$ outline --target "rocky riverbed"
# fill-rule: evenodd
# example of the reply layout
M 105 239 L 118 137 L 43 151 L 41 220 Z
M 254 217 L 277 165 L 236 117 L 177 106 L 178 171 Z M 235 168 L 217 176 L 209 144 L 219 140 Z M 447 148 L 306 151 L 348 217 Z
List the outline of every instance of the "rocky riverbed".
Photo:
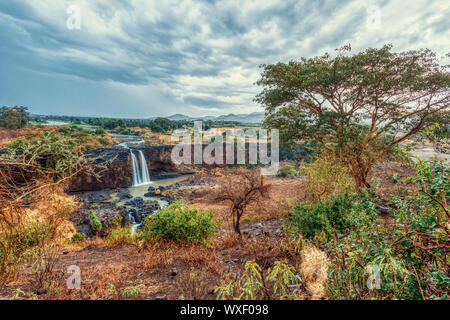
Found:
M 131 224 L 141 224 L 147 216 L 151 215 L 175 201 L 183 198 L 183 194 L 189 194 L 192 190 L 204 185 L 213 185 L 216 179 L 209 177 L 199 178 L 192 174 L 186 175 L 165 173 L 158 176 L 165 179 L 155 180 L 147 185 L 126 188 L 110 189 L 98 191 L 75 192 L 71 193 L 79 198 L 81 206 L 77 213 L 72 218 L 78 232 L 83 233 L 90 237 L 94 236 L 89 217 L 89 211 L 93 212 L 99 219 L 103 226 L 102 230 L 98 235 L 105 235 L 110 226 L 119 222 L 123 226 Z

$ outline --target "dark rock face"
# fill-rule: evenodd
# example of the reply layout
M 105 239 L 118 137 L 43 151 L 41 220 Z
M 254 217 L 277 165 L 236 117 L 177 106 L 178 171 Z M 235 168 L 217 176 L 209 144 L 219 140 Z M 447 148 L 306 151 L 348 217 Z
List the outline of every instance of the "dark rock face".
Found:
M 86 152 L 85 156 L 92 165 L 93 165 L 94 171 L 100 175 L 99 179 L 92 175 L 84 172 L 80 173 L 71 180 L 67 189 L 72 192 L 83 191 L 91 191 L 107 189 L 124 188 L 131 185 L 131 178 L 132 170 L 129 158 L 129 150 L 117 148 L 101 148 Z
M 138 207 L 138 208 L 143 206 L 144 202 L 144 201 L 141 197 L 137 197 L 125 202 L 125 205 L 134 207 Z
M 126 221 L 134 223 L 141 223 L 145 218 L 161 208 L 160 204 L 156 200 L 144 202 L 142 198 L 136 197 L 124 204 L 130 207 L 124 207 L 124 211 L 128 214 Z
M 158 201 L 154 200 L 155 201 L 151 201 L 144 206 L 144 208 L 146 208 L 151 211 L 153 212 L 154 211 L 161 209 L 161 207 Z
M 73 178 L 70 182 L 67 188 L 68 192 L 93 191 L 107 189 L 126 188 L 132 185 L 132 166 L 130 158 L 130 149 L 123 148 L 117 147 L 111 148 L 101 148 L 88 151 L 85 155 L 89 163 L 93 165 L 94 171 L 100 175 L 98 179 L 93 175 L 86 173 L 81 173 Z M 177 167 L 171 163 L 170 159 L 173 146 L 167 145 L 159 146 L 145 146 L 131 149 L 135 151 L 140 150 L 143 152 L 147 162 L 151 176 L 162 171 L 178 171 Z
M 79 214 L 82 218 L 78 221 L 74 221 L 76 228 L 77 232 L 85 234 L 90 237 L 94 236 L 94 232 L 92 230 L 88 212 L 92 210 L 94 214 L 98 217 L 102 225 L 102 230 L 97 234 L 100 236 L 105 236 L 112 225 L 114 225 L 113 222 L 121 221 L 122 223 L 126 220 L 127 212 L 122 208 L 118 208 L 112 203 L 105 203 L 95 209 L 83 208 L 79 210 Z
M 101 148 L 88 151 L 85 155 L 88 161 L 94 166 L 94 170 L 101 176 L 98 179 L 94 176 L 86 173 L 82 173 L 74 177 L 70 182 L 67 191 L 71 192 L 86 191 L 93 191 L 107 189 L 125 188 L 131 186 L 132 182 L 132 166 L 130 158 L 130 150 L 135 152 L 141 150 L 146 158 L 151 178 L 156 178 L 163 179 L 176 177 L 187 172 L 192 172 L 193 165 L 176 165 L 171 162 L 171 155 L 174 145 L 161 145 L 157 146 L 149 146 L 133 147 L 129 149 L 116 146 L 111 148 Z M 194 145 L 191 145 L 191 152 L 192 164 L 194 155 Z M 225 166 L 225 164 L 217 165 L 214 164 L 210 166 Z M 170 174 L 162 174 L 162 172 L 173 172 Z M 226 158 L 226 152 L 224 152 L 224 161 Z M 206 143 L 203 148 L 207 147 Z
M 167 179 L 176 178 L 181 176 L 185 174 L 192 174 L 195 172 L 185 172 L 181 173 L 168 173 L 160 174 L 152 176 L 152 180 L 158 180 Z
M 101 203 L 105 201 L 107 201 L 111 199 L 110 193 L 106 191 L 92 191 L 83 193 L 76 195 L 82 200 L 91 203 Z
M 191 159 L 190 164 L 175 165 L 171 160 L 171 156 L 173 145 L 146 146 L 132 147 L 129 149 L 116 146 L 111 148 L 100 148 L 86 152 L 86 159 L 94 166 L 94 170 L 101 176 L 98 179 L 94 176 L 86 173 L 82 173 L 74 177 L 70 182 L 67 191 L 73 192 L 82 191 L 93 191 L 107 189 L 125 188 L 131 186 L 132 182 L 132 166 L 130 158 L 130 149 L 134 152 L 139 150 L 142 151 L 146 159 L 151 179 L 162 179 L 171 178 L 191 172 L 195 166 L 210 167 L 226 167 L 227 148 L 224 143 L 224 148 L 222 164 L 215 164 L 207 165 L 204 163 L 200 165 L 194 165 L 194 145 L 191 145 Z M 248 151 L 250 146 L 247 142 L 245 155 L 246 163 L 248 163 Z M 298 156 L 303 157 L 300 153 L 307 149 L 299 145 Z M 237 163 L 237 149 L 234 147 L 234 163 Z M 284 159 L 283 152 L 280 156 L 280 160 Z M 201 147 L 204 149 L 209 145 L 205 144 Z M 268 150 L 270 154 L 270 146 Z

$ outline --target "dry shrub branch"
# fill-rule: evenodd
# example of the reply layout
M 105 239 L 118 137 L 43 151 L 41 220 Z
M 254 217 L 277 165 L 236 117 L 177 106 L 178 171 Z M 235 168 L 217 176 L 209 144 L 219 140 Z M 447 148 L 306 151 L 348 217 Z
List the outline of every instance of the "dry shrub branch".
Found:
M 230 212 L 232 219 L 234 231 L 239 234 L 241 234 L 240 227 L 240 220 L 246 209 L 251 204 L 257 202 L 268 196 L 270 185 L 264 185 L 264 176 L 262 176 L 256 171 L 242 169 L 238 169 L 234 174 L 231 174 L 221 179 L 219 183 L 219 187 L 216 191 L 214 198 L 217 201 L 226 201 L 230 203 Z

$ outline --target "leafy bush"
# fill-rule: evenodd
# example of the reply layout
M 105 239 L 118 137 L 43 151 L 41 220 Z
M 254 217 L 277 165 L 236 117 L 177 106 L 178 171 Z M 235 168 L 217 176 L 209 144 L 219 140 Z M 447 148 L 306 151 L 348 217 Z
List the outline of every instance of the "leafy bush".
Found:
M 106 238 L 106 245 L 110 247 L 115 247 L 127 244 L 131 244 L 134 242 L 135 238 L 138 238 L 138 234 L 132 235 L 130 226 L 124 227 L 116 226 L 118 227 L 111 228 L 108 232 Z
M 97 135 L 103 136 L 108 132 L 102 128 L 98 128 L 93 132 Z
M 298 175 L 298 173 L 292 165 L 286 164 L 279 169 L 277 173 L 277 177 L 285 178 L 286 177 L 293 177 Z
M 441 164 L 429 165 L 420 161 L 417 165 L 417 176 L 409 180 L 416 182 L 420 188 L 418 192 L 404 198 L 395 198 L 394 227 L 377 222 L 378 214 L 370 197 L 362 198 L 350 212 L 349 218 L 354 225 L 348 238 L 343 241 L 335 241 L 329 246 L 334 248 L 331 255 L 328 290 L 330 298 L 335 299 L 345 298 L 366 299 L 447 299 L 450 282 L 447 250 L 450 244 L 449 237 L 449 217 L 445 198 L 450 196 L 449 167 Z M 368 283 L 375 279 L 379 278 L 378 287 L 370 289 Z
M 295 269 L 287 264 L 287 261 L 275 261 L 273 268 L 269 268 L 264 275 L 260 266 L 254 261 L 247 261 L 245 264 L 245 270 L 241 276 L 234 278 L 230 281 L 223 281 L 214 291 L 219 299 L 247 300 L 268 299 L 297 299 L 298 295 L 294 288 L 299 281 L 299 274 Z
M 74 233 L 72 237 L 68 239 L 68 242 L 72 244 L 75 244 L 84 242 L 86 239 L 86 234 L 82 233 Z
M 72 148 L 76 147 L 76 142 L 71 138 L 60 135 L 44 133 L 40 138 L 33 140 L 28 140 L 23 137 L 17 139 L 11 143 L 6 148 L 6 153 L 9 158 L 19 162 L 32 163 L 44 169 L 51 169 L 55 171 L 54 179 L 57 180 L 73 173 L 78 167 L 81 161 L 80 154 Z
M 329 198 L 347 192 L 352 193 L 355 189 L 354 182 L 347 169 L 344 165 L 330 156 L 325 154 L 322 154 L 311 164 L 302 168 L 302 172 L 306 177 L 306 189 L 314 201 Z
M 88 219 L 89 217 L 91 227 L 94 232 L 98 232 L 102 230 L 102 223 L 94 212 L 93 210 L 89 210 L 88 215 Z
M 125 299 L 130 299 L 138 297 L 140 293 L 141 287 L 139 286 L 129 286 L 124 289 L 121 296 Z
M 170 205 L 170 206 L 159 211 L 155 214 L 147 218 L 145 222 L 145 227 L 143 231 L 143 237 L 147 240 L 167 240 L 182 243 L 206 243 L 210 237 L 214 234 L 215 225 L 212 221 L 212 212 L 207 213 L 201 212 L 194 208 L 184 207 L 178 202 Z
M 19 106 L 12 107 L 8 107 L 4 106 L 0 108 L 0 127 L 5 127 L 11 129 L 15 129 L 22 128 L 28 125 L 29 119 L 28 107 Z
M 36 224 L 38 223 L 25 226 L 19 229 L 17 228 L 8 234 L 0 233 L 0 284 L 4 281 L 14 276 L 23 265 L 27 258 L 34 256 L 36 248 L 45 248 L 47 243 L 52 240 L 55 234 L 55 229 L 53 225 L 47 224 Z
M 289 226 L 294 233 L 301 233 L 304 237 L 314 238 L 317 233 L 323 233 L 328 237 L 333 235 L 334 231 L 341 233 L 345 233 L 350 225 L 348 218 L 349 212 L 353 207 L 354 196 L 349 196 L 348 194 L 344 194 L 332 199 L 328 201 L 321 201 L 317 203 L 309 204 L 297 204 L 292 210 L 287 222 Z
M 395 173 L 391 175 L 391 179 L 392 183 L 397 184 L 400 182 L 400 178 L 398 174 Z
M 28 225 L 19 231 L 14 232 L 11 240 L 19 245 L 23 246 L 24 248 L 28 248 L 41 245 L 46 241 L 52 239 L 55 233 L 55 229 L 53 225 L 49 224 L 41 224 L 35 223 L 37 224 L 32 224 Z
M 21 163 L 32 165 L 34 170 L 39 170 L 47 173 L 51 173 L 55 182 L 80 170 L 84 162 L 83 151 L 87 149 L 93 149 L 112 144 L 111 138 L 107 136 L 102 137 L 86 131 L 69 128 L 61 128 L 57 130 L 42 132 L 35 136 L 27 138 L 21 137 L 8 144 L 5 149 L 6 152 L 4 156 L 6 159 Z

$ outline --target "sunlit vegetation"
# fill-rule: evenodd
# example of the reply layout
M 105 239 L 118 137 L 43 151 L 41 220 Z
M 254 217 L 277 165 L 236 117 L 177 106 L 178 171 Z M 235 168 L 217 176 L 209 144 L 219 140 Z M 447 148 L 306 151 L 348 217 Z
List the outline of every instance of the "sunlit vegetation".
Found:
M 320 57 L 264 66 L 259 84 L 263 90 L 256 98 L 266 109 L 265 126 L 279 129 L 285 146 L 301 146 L 310 153 L 307 158 L 299 154 L 282 164 L 275 177 L 260 176 L 260 165 L 204 166 L 185 166 L 179 171 L 194 171 L 189 177 L 164 189 L 144 189 L 149 196 L 168 203 L 129 208 L 122 203 L 138 201 L 137 195 L 125 189 L 110 191 L 72 194 L 66 188 L 71 179 L 80 172 L 90 172 L 94 180 L 102 175 L 85 157 L 87 150 L 112 147 L 117 141 L 110 137 L 111 132 L 148 138 L 140 149 L 168 143 L 172 130 L 193 127 L 193 120 L 172 121 L 166 118 L 144 119 L 117 119 L 53 116 L 29 116 L 26 107 L 0 108 L 1 143 L 0 158 L 0 297 L 19 299 L 267 299 L 294 300 L 319 299 L 448 299 L 450 231 L 448 200 L 450 196 L 449 164 L 444 161 L 423 161 L 411 155 L 416 145 L 428 144 L 443 154 L 448 148 L 449 73 L 438 65 L 433 54 L 426 50 L 393 54 L 391 45 L 351 55 L 348 47 L 343 48 L 334 58 L 327 54 Z M 67 274 L 63 267 L 78 260 L 83 272 L 82 290 L 70 290 L 66 284 Z M 204 129 L 215 127 L 226 130 L 242 123 L 204 122 Z M 69 125 L 45 127 L 31 124 L 48 120 L 63 120 Z M 148 168 L 157 173 L 165 164 L 161 156 Z M 124 169 L 129 164 L 125 152 Z
M 290 177 L 294 177 L 298 175 L 299 174 L 298 172 L 292 165 L 286 164 L 287 165 L 283 165 L 279 170 L 278 169 L 277 176 L 283 178 Z
M 239 169 L 232 175 L 223 178 L 216 193 L 215 200 L 218 201 L 225 201 L 229 203 L 230 207 L 230 217 L 231 215 L 234 230 L 237 234 L 241 234 L 240 225 L 241 219 L 249 205 L 258 201 L 267 195 L 270 185 L 264 185 L 263 176 L 260 176 L 257 172 L 243 169 Z
M 351 193 L 355 190 L 355 186 L 351 176 L 346 167 L 338 160 L 323 153 L 318 156 L 313 163 L 305 165 L 301 168 L 301 173 L 305 175 L 305 186 L 310 196 L 315 200 L 325 199 L 334 196 L 347 192 Z
M 258 85 L 262 86 L 262 91 L 256 98 L 266 109 L 266 117 L 264 125 L 270 128 L 278 128 L 284 140 L 307 140 L 318 144 L 327 152 L 346 165 L 355 181 L 357 189 L 370 188 L 368 176 L 374 164 L 382 159 L 391 151 L 392 147 L 420 132 L 433 117 L 447 110 L 450 101 L 449 88 L 450 78 L 447 66 L 441 66 L 433 52 L 424 50 L 394 53 L 390 44 L 380 49 L 371 49 L 352 55 L 347 54 L 352 50 L 349 45 L 338 50 L 338 54 L 334 57 L 327 53 L 319 57 L 264 66 Z
M 212 213 L 201 212 L 194 208 L 185 207 L 180 203 L 175 203 L 161 210 L 147 219 L 145 223 L 145 227 L 142 234 L 143 238 L 148 241 L 163 240 L 189 244 L 193 243 L 198 244 L 207 244 L 214 232 L 215 227 L 212 221 Z
M 22 128 L 28 125 L 28 108 L 23 106 L 7 107 L 5 106 L 0 108 L 0 127 L 4 127 L 10 129 L 17 129 Z
M 82 117 L 66 116 L 43 116 L 37 115 L 29 118 L 38 123 L 43 123 L 48 120 L 53 121 L 61 121 L 76 127 L 88 126 L 101 128 L 113 132 L 121 134 L 131 134 L 138 135 L 146 131 L 150 131 L 154 133 L 166 133 L 176 129 L 187 128 L 193 128 L 194 124 L 194 120 L 172 120 L 162 117 L 158 117 L 154 119 L 129 119 Z M 217 121 L 207 120 L 203 122 L 203 129 L 207 130 L 211 128 L 220 128 L 225 127 L 230 128 L 234 127 L 259 126 L 259 124 L 249 123 L 244 123 L 233 121 Z

